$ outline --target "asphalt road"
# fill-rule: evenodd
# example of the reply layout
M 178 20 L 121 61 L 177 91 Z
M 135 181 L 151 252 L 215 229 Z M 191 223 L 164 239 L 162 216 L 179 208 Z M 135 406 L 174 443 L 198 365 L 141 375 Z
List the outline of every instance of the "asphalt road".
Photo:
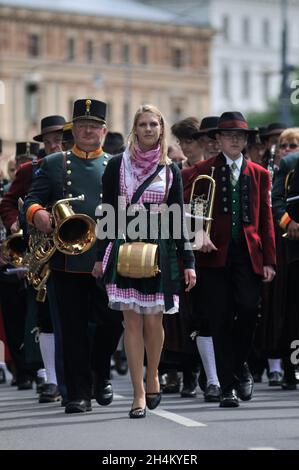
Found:
M 243 450 L 260 449 L 299 450 L 299 391 L 283 391 L 278 387 L 269 387 L 267 383 L 257 384 L 254 397 L 250 402 L 242 402 L 240 408 L 228 409 L 219 408 L 217 404 L 204 403 L 201 390 L 195 399 L 183 399 L 178 394 L 162 396 L 161 406 L 152 412 L 148 411 L 146 419 L 130 420 L 127 415 L 131 404 L 131 388 L 128 376 L 115 376 L 113 383 L 115 397 L 113 403 L 107 407 L 101 407 L 93 400 L 93 411 L 85 414 L 65 415 L 59 403 L 51 404 L 38 404 L 35 390 L 19 391 L 7 384 L 0 385 L 0 449 L 21 450 L 146 450 L 172 449 L 181 450 Z

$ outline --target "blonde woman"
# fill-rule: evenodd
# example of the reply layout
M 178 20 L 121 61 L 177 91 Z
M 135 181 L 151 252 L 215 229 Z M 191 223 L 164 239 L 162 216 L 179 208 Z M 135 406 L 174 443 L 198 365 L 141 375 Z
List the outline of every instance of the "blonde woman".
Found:
M 95 278 L 104 275 L 103 279 L 109 299 L 109 305 L 113 310 L 123 310 L 125 330 L 124 342 L 134 393 L 132 407 L 129 413 L 130 418 L 142 418 L 146 416 L 146 406 L 152 410 L 160 404 L 161 396 L 158 374 L 158 367 L 164 339 L 162 320 L 163 315 L 178 312 L 178 298 L 180 282 L 179 276 L 178 257 L 182 260 L 187 292 L 195 285 L 196 279 L 193 253 L 188 247 L 183 232 L 184 218 L 182 186 L 180 171 L 167 156 L 167 145 L 165 135 L 165 121 L 160 111 L 154 105 L 143 105 L 136 111 L 129 139 L 128 146 L 122 154 L 113 158 L 108 164 L 103 179 L 103 203 L 111 204 L 117 213 L 119 195 L 124 197 L 128 208 L 136 191 L 151 176 L 153 177 L 138 199 L 137 203 L 141 209 L 147 209 L 147 229 L 150 229 L 149 212 L 151 204 L 157 205 L 164 203 L 168 205 L 177 204 L 180 210 L 180 227 L 182 235 L 179 239 L 162 239 L 156 234 L 159 251 L 159 265 L 160 271 L 155 277 L 144 279 L 133 279 L 119 275 L 116 268 L 119 247 L 124 241 L 118 233 L 118 239 L 99 241 L 98 260 L 93 271 Z M 144 354 L 145 350 L 147 360 L 146 391 L 144 387 L 143 376 Z M 168 227 L 171 234 L 173 227 Z M 118 226 L 116 222 L 116 234 Z

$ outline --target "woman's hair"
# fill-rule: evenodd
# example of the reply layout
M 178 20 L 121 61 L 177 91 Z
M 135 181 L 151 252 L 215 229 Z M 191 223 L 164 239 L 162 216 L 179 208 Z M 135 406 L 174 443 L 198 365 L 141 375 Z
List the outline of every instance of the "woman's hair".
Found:
M 162 114 L 158 108 L 153 105 L 149 104 L 145 104 L 140 106 L 137 110 L 134 117 L 133 126 L 131 130 L 128 139 L 128 144 L 130 151 L 137 141 L 136 130 L 138 120 L 143 113 L 148 112 L 153 114 L 157 117 L 159 121 L 161 126 L 160 145 L 161 153 L 160 160 L 160 164 L 170 164 L 171 160 L 168 157 L 168 148 L 166 139 L 165 124 L 165 120 Z
M 282 141 L 283 140 L 292 140 L 294 139 L 298 141 L 299 143 L 299 127 L 294 127 L 292 128 L 288 128 L 283 131 L 280 135 L 279 137 L 278 146 Z

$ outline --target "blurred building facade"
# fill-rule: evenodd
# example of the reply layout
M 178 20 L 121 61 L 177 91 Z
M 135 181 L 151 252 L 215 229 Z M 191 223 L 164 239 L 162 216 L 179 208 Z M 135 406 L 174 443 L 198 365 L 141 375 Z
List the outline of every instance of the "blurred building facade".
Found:
M 61 114 L 70 119 L 74 100 L 84 97 L 91 97 L 108 102 L 108 124 L 110 129 L 126 134 L 131 126 L 133 114 L 140 104 L 150 102 L 158 106 L 165 115 L 169 125 L 187 115 L 204 116 L 210 108 L 209 97 L 209 50 L 214 30 L 208 26 L 198 26 L 187 20 L 182 20 L 176 15 L 130 0 L 90 0 L 84 3 L 73 0 L 62 0 L 58 2 L 47 0 L 0 0 L 0 80 L 5 84 L 5 103 L 0 106 L 0 127 L 4 150 L 13 151 L 15 141 L 30 139 L 39 129 L 40 118 L 49 114 Z
M 196 24 L 203 26 L 208 25 L 216 30 L 210 51 L 210 114 L 220 114 L 228 109 L 236 109 L 246 113 L 250 111 L 262 111 L 267 108 L 269 101 L 278 99 L 280 91 L 282 62 L 281 58 L 282 38 L 282 18 L 284 9 L 287 15 L 287 64 L 299 69 L 299 0 L 185 0 L 181 2 L 174 0 L 140 0 L 141 3 L 161 8 L 166 12 L 171 12 L 178 15 L 183 20 L 191 20 Z M 289 78 L 290 82 L 295 76 L 290 73 Z

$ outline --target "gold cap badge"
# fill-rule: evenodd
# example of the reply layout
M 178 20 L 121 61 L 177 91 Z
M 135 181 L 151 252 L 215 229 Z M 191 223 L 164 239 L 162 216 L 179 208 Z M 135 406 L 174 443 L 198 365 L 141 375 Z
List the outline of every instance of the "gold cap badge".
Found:
M 91 100 L 89 99 L 87 99 L 85 105 L 86 103 L 86 115 L 89 115 L 90 113 Z

